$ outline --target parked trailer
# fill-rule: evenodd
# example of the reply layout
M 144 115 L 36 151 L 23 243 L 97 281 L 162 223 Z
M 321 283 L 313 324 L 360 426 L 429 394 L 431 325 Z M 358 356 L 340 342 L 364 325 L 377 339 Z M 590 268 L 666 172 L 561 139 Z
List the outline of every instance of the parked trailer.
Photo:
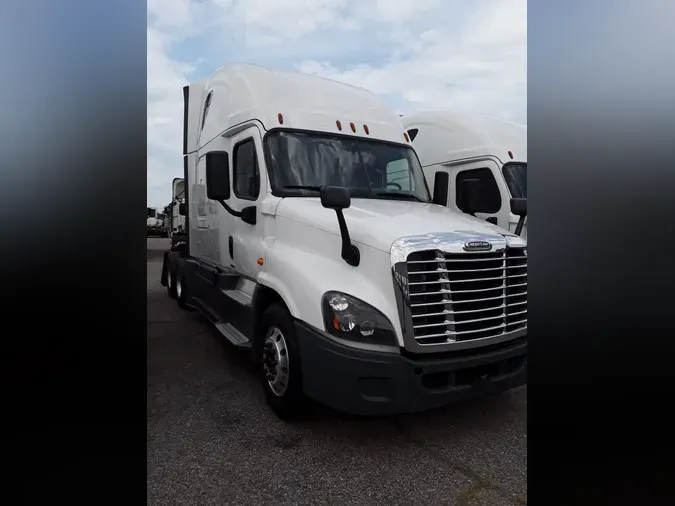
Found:
M 147 207 L 147 219 L 146 223 L 147 235 L 149 237 L 169 237 L 169 227 L 165 222 L 165 218 L 164 214 L 160 213 L 156 207 Z
M 373 415 L 421 411 L 471 397 L 507 390 L 527 382 L 527 259 L 525 238 L 447 206 L 448 173 L 437 172 L 433 199 L 417 156 L 398 117 L 369 91 L 314 76 L 235 63 L 220 69 L 209 78 L 184 87 L 184 175 L 187 242 L 165 253 L 161 282 L 182 308 L 199 310 L 231 345 L 249 352 L 258 363 L 266 401 L 281 418 L 290 419 L 303 413 L 307 397 L 349 413 Z M 467 182 L 465 212 L 471 213 L 480 201 L 472 184 Z M 513 209 L 525 215 L 526 200 L 512 199 Z

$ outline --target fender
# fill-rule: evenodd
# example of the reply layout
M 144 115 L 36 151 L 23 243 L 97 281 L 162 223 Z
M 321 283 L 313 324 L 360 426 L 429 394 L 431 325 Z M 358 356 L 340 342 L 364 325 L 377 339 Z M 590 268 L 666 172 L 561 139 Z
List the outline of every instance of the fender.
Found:
M 279 295 L 294 318 L 320 329 L 324 326 L 322 310 L 322 296 L 329 291 L 338 291 L 355 296 L 382 312 L 391 321 L 398 338 L 400 334 L 398 311 L 393 295 L 393 280 L 387 253 L 360 244 L 361 264 L 357 267 L 349 266 L 340 257 L 341 237 L 288 220 L 278 220 L 277 225 L 278 236 L 265 253 L 264 271 L 258 274 L 256 281 Z
M 255 307 L 257 295 L 265 289 L 270 290 L 278 295 L 278 296 L 285 305 L 293 318 L 300 319 L 300 313 L 297 305 L 292 297 L 288 288 L 282 281 L 268 273 L 261 273 L 258 277 L 257 282 L 258 284 L 254 292 L 254 307 Z

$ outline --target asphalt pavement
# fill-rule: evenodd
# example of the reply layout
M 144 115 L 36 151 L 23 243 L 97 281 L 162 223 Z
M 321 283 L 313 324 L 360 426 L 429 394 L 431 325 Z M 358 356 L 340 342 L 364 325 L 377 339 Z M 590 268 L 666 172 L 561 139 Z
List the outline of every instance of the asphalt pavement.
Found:
M 169 245 L 168 239 L 148 239 L 147 290 L 147 489 L 149 505 L 188 504 L 406 505 L 445 505 L 506 506 L 527 504 L 527 387 L 522 387 L 499 395 L 420 414 L 373 419 L 354 418 L 317 405 L 307 420 L 290 425 L 279 420 L 266 405 L 255 369 L 246 356 L 229 346 L 199 314 L 180 310 L 159 282 L 163 252 Z

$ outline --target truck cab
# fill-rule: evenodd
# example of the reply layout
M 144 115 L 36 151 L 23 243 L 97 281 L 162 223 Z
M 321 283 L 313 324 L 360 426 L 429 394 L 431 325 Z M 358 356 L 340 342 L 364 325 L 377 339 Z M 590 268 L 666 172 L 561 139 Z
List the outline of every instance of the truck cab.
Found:
M 527 128 L 521 125 L 483 115 L 445 111 L 421 111 L 411 115 L 404 115 L 401 120 L 416 150 L 428 181 L 433 185 L 436 172 L 443 171 L 449 174 L 449 206 L 462 213 L 466 197 L 461 190 L 463 180 L 470 178 L 480 182 L 472 187 L 478 192 L 481 203 L 476 216 L 514 232 L 520 218 L 511 211 L 509 203 L 511 198 L 527 198 Z M 525 222 L 521 236 L 526 237 L 527 227 Z
M 183 234 L 185 231 L 185 215 L 180 213 L 181 205 L 185 203 L 184 194 L 184 178 L 175 178 L 172 183 L 171 221 L 172 237 L 178 234 Z
M 182 309 L 201 311 L 223 338 L 256 360 L 266 401 L 279 416 L 289 420 L 303 413 L 309 398 L 350 414 L 375 415 L 421 411 L 478 395 L 506 390 L 526 382 L 527 314 L 527 241 L 508 230 L 445 205 L 442 191 L 432 194 L 415 150 L 398 117 L 369 91 L 311 75 L 235 63 L 219 69 L 211 77 L 184 87 L 184 160 L 186 243 L 165 253 L 161 282 Z

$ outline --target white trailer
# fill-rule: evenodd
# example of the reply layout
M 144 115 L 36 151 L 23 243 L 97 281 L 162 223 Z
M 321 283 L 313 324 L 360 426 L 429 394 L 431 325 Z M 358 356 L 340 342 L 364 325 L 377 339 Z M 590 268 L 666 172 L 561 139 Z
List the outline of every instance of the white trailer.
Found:
M 526 237 L 527 229 L 525 220 L 522 231 L 517 230 L 520 217 L 512 211 L 510 204 L 512 198 L 527 199 L 527 130 L 525 126 L 495 118 L 480 115 L 437 110 L 418 112 L 401 118 L 418 155 L 428 181 L 433 185 L 436 173 L 442 171 L 448 174 L 448 184 L 449 206 L 463 212 L 465 196 L 462 192 L 462 182 L 467 179 L 473 179 L 478 200 L 476 216 Z
M 165 223 L 165 216 L 155 207 L 147 207 L 146 233 L 148 237 L 152 236 L 159 237 L 168 237 L 169 230 Z
M 444 192 L 430 193 L 420 162 L 398 117 L 374 95 L 365 90 L 314 76 L 235 63 L 219 69 L 211 77 L 184 87 L 185 114 L 183 143 L 187 242 L 165 254 L 161 282 L 182 308 L 199 310 L 234 347 L 249 351 L 257 362 L 266 401 L 285 420 L 302 413 L 308 397 L 342 411 L 368 415 L 419 411 L 490 392 L 499 392 L 525 383 L 527 374 L 527 241 L 495 225 L 445 206 Z M 439 173 L 438 184 L 447 174 Z

